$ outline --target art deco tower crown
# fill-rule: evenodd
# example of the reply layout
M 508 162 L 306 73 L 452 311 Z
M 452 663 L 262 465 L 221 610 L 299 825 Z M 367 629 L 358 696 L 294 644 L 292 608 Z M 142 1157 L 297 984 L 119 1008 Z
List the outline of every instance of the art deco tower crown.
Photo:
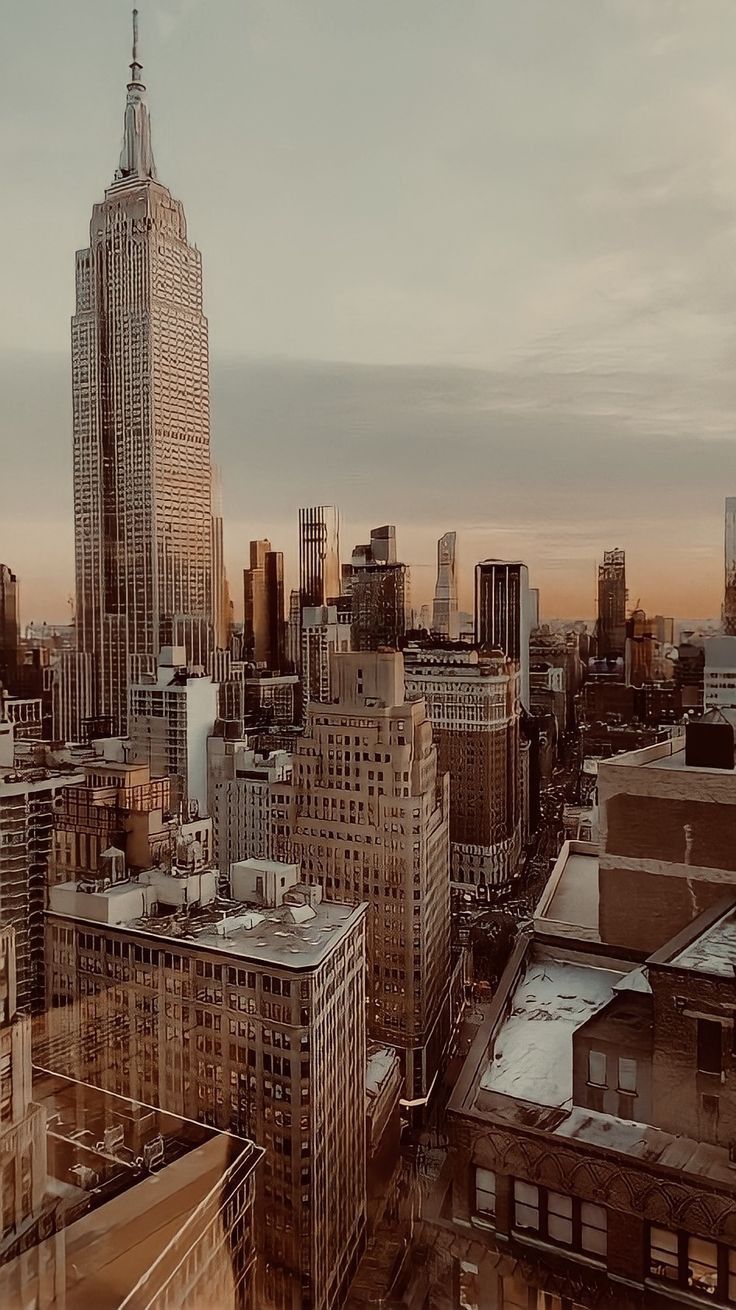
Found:
M 142 66 L 138 57 L 138 11 L 133 9 L 133 33 L 132 58 L 130 66 L 131 78 L 127 86 L 127 97 L 124 124 L 124 135 L 119 164 L 115 174 L 115 181 L 130 179 L 156 179 L 156 174 L 151 142 L 150 119 L 145 95 L 146 89 L 140 77 Z

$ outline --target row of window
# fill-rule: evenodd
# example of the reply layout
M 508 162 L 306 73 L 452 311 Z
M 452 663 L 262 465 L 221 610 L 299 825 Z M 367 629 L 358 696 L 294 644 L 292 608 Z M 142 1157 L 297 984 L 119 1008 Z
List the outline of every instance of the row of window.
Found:
M 515 1179 L 513 1183 L 513 1227 L 519 1231 L 532 1233 L 557 1245 L 585 1252 L 596 1258 L 605 1258 L 607 1251 L 607 1211 L 604 1207 L 521 1180 Z M 494 1222 L 496 1215 L 496 1174 L 492 1171 L 478 1167 L 475 1172 L 475 1212 L 484 1218 Z
M 594 1258 L 605 1259 L 607 1255 L 607 1212 L 605 1207 L 521 1180 L 513 1179 L 513 1228 L 519 1232 L 528 1233 L 561 1247 L 586 1253 Z M 723 1303 L 736 1305 L 736 1250 L 699 1237 L 650 1225 L 648 1244 L 648 1273 L 651 1278 L 668 1282 Z M 475 1171 L 474 1209 L 477 1216 L 489 1222 L 496 1222 L 496 1176 L 493 1171 L 478 1167 Z

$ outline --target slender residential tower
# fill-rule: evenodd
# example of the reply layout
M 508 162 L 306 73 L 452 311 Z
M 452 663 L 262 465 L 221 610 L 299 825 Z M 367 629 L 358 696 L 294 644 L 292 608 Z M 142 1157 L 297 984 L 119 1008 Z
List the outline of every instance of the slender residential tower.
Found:
M 77 634 L 79 650 L 92 656 L 95 712 L 115 732 L 125 731 L 130 658 L 136 656 L 136 667 L 153 669 L 161 645 L 185 646 L 189 664 L 208 665 L 224 589 L 213 580 L 213 527 L 210 451 L 208 328 L 202 309 L 201 256 L 188 241 L 183 207 L 157 179 L 137 38 L 137 11 L 133 12 L 133 54 L 125 109 L 123 146 L 114 180 L 92 212 L 89 247 L 76 255 L 76 312 L 72 321 L 72 366 Z
M 433 606 L 432 629 L 438 635 L 453 640 L 457 639 L 459 629 L 456 560 L 456 533 L 452 531 L 444 534 L 437 542 L 437 575 Z
M 723 615 L 723 632 L 730 636 L 736 635 L 736 497 L 727 497 L 725 503 L 725 581 Z

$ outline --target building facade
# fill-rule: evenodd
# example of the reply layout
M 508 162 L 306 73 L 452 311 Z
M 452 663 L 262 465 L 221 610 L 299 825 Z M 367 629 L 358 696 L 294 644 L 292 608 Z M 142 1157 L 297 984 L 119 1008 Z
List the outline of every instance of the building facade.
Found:
M 245 747 L 234 752 L 231 759 L 232 776 L 214 785 L 213 814 L 217 855 L 221 875 L 229 877 L 231 863 L 250 858 L 272 859 L 274 855 L 272 806 L 274 793 L 272 784 L 290 781 L 292 770 L 291 755 L 279 750 L 264 753 Z
M 467 1057 L 448 1108 L 450 1149 L 426 1216 L 438 1287 L 432 1310 L 463 1304 L 482 1310 L 540 1306 L 659 1310 L 671 1305 L 732 1304 L 736 1298 L 736 1183 L 733 1173 L 736 1085 L 731 1022 L 736 998 L 736 878 L 715 811 L 732 810 L 734 770 L 706 763 L 709 749 L 717 755 L 724 743 L 696 736 L 669 749 L 653 747 L 600 766 L 601 849 L 582 842 L 566 842 L 535 912 L 532 931 L 521 935 Z
M 46 902 L 49 866 L 53 850 L 54 818 L 57 801 L 65 786 L 82 782 L 82 776 L 71 768 L 65 772 L 43 768 L 27 767 L 0 771 L 0 922 L 15 927 L 15 969 L 17 1001 L 19 1006 L 40 1010 L 44 1003 L 44 941 L 43 914 Z
M 529 663 L 529 642 L 531 627 L 528 569 L 524 563 L 495 560 L 487 560 L 477 563 L 475 571 L 475 642 L 480 648 L 501 650 L 508 659 L 519 665 L 520 675 L 520 697 L 523 707 L 528 711 L 530 706 Z
M 154 661 L 162 645 L 185 645 L 189 662 L 207 668 L 218 624 L 214 610 L 225 584 L 213 577 L 213 518 L 210 447 L 208 332 L 202 309 L 201 255 L 188 240 L 183 207 L 157 178 L 136 37 L 127 91 L 122 154 L 112 183 L 92 212 L 89 247 L 76 256 L 76 310 L 72 323 L 72 370 L 77 644 L 80 651 L 92 657 L 95 680 L 95 714 L 110 720 L 112 733 L 126 730 L 131 656 Z
M 606 660 L 619 658 L 624 655 L 626 638 L 626 612 L 627 598 L 625 552 L 617 548 L 604 553 L 603 561 L 598 568 L 598 596 L 597 635 L 598 657 Z
M 341 581 L 340 554 L 340 518 L 338 509 L 334 506 L 319 506 L 299 509 L 299 545 L 300 607 L 318 607 L 326 605 L 340 595 Z
M 390 524 L 372 530 L 370 545 L 355 546 L 350 564 L 342 569 L 343 593 L 350 596 L 351 618 L 351 650 L 376 650 L 384 647 L 399 648 L 409 624 L 410 608 L 410 583 L 408 566 L 397 560 L 395 528 Z
M 250 567 L 244 571 L 244 641 L 243 658 L 272 671 L 282 672 L 286 667 L 283 554 L 271 550 L 271 543 L 266 539 L 250 542 Z
M 705 661 L 703 675 L 703 703 L 706 710 L 716 707 L 736 707 L 736 635 L 711 637 L 704 645 Z
M 498 653 L 480 651 L 458 643 L 442 645 L 429 643 L 425 646 L 410 644 L 404 650 L 406 694 L 425 701 L 438 757 L 438 768 L 450 776 L 451 881 L 458 887 L 484 898 L 511 883 L 518 871 L 522 847 L 523 823 L 520 771 L 520 712 L 518 667 Z
M 0 684 L 10 687 L 18 660 L 20 645 L 20 631 L 17 577 L 7 565 L 0 563 Z
M 432 730 L 424 701 L 405 697 L 403 657 L 395 652 L 363 652 L 331 655 L 331 702 L 308 705 L 305 734 L 295 745 L 291 786 L 275 785 L 274 825 L 277 856 L 300 863 L 305 879 L 320 884 L 326 899 L 368 903 L 368 1007 L 370 1037 L 395 1048 L 401 1057 L 405 1101 L 424 1103 L 435 1080 L 449 1035 L 450 1016 L 449 865 L 449 778 L 439 772 Z
M 725 503 L 724 561 L 725 570 L 723 614 L 723 630 L 726 635 L 736 636 L 736 497 L 727 497 Z
M 256 1303 L 260 1310 L 329 1310 L 342 1304 L 362 1250 L 365 1230 L 365 909 L 320 902 L 319 891 L 296 884 L 297 868 L 250 860 L 234 870 L 233 901 L 217 902 L 214 877 L 168 876 L 152 870 L 150 877 L 96 890 L 69 883 L 53 888 L 48 916 L 50 1033 L 44 1059 L 47 1067 L 70 1072 L 112 1092 L 120 1087 L 140 1101 L 253 1138 L 265 1148 L 257 1182 L 256 1243 L 259 1257 Z M 172 911 L 186 903 L 186 919 L 172 935 Z
M 166 647 L 160 651 L 156 677 L 130 687 L 129 746 L 130 760 L 148 765 L 153 776 L 171 778 L 171 803 L 173 811 L 186 815 L 207 814 L 207 740 L 213 730 L 218 714 L 218 685 L 202 674 L 191 676 L 186 664 L 186 653 L 184 647 Z
M 330 663 L 332 654 L 336 652 L 347 653 L 351 648 L 352 624 L 352 613 L 349 607 L 344 608 L 334 604 L 317 607 L 306 607 L 302 608 L 301 653 L 301 676 L 304 703 L 312 701 L 327 701 L 331 698 Z

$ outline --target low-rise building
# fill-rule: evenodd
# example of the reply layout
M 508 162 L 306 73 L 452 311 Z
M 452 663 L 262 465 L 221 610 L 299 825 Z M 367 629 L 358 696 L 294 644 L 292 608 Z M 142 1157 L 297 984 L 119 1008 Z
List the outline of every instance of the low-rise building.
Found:
M 434 1304 L 510 1310 L 521 1305 L 631 1309 L 705 1303 L 732 1304 L 736 1297 L 736 1068 L 731 1031 L 736 1004 L 736 887 L 728 814 L 734 806 L 733 734 L 726 768 L 726 731 L 713 738 L 707 721 L 681 742 L 647 749 L 600 765 L 601 849 L 578 841 L 565 844 L 537 908 L 531 930 L 522 933 L 475 1038 L 448 1106 L 450 1149 L 426 1214 L 437 1285 L 449 1290 Z

